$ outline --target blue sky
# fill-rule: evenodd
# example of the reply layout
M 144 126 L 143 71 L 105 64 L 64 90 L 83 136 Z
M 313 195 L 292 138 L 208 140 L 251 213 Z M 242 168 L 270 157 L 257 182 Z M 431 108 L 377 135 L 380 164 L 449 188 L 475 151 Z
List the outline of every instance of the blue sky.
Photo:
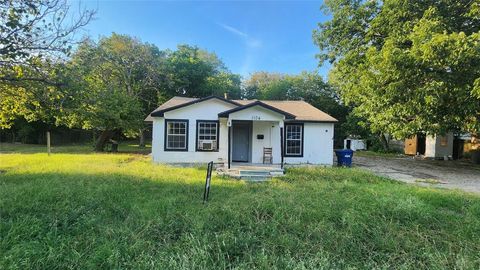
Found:
M 221 1 L 209 2 L 197 1 L 193 2 L 155 1 L 88 1 L 81 3 L 88 8 L 97 9 L 96 19 L 86 27 L 85 32 L 93 38 L 109 35 L 113 32 L 135 36 L 145 42 L 153 43 L 161 49 L 174 49 L 179 44 L 191 44 L 215 53 L 220 57 L 231 71 L 246 76 L 255 71 L 265 71 L 295 74 L 305 70 L 310 71 L 318 69 L 321 75 L 326 76 L 328 70 L 327 66 L 319 68 L 315 55 L 319 49 L 313 44 L 312 33 L 318 22 L 324 21 L 328 18 L 320 11 L 321 1 L 299 1 L 291 2 L 281 1 L 277 2 L 271 1 L 256 2 L 250 1 L 237 1 L 229 2 Z

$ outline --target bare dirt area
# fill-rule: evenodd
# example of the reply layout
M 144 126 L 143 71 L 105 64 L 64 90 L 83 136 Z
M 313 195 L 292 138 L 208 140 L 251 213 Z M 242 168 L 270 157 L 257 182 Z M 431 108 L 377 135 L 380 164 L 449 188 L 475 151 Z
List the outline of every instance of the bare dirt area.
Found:
M 394 157 L 372 156 L 359 156 L 354 154 L 353 161 L 354 166 L 364 168 L 373 172 L 379 175 L 388 177 L 395 180 L 427 186 L 433 186 L 442 188 L 459 189 L 469 192 L 480 193 L 480 166 L 472 164 L 466 161 L 451 161 L 429 160 L 421 160 L 410 157 Z

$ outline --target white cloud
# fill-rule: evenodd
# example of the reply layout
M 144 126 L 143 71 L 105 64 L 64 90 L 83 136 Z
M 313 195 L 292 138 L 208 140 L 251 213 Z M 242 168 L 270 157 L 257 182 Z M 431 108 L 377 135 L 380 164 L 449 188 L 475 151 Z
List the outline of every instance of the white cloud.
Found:
M 252 37 L 246 33 L 241 31 L 240 30 L 236 28 L 222 23 L 218 23 L 219 27 L 220 26 L 231 33 L 232 33 L 241 38 L 242 38 L 247 46 L 247 47 L 254 48 L 258 48 L 262 46 L 262 42 L 259 40 Z
M 244 38 L 248 38 L 248 35 L 245 33 L 231 26 L 221 23 L 219 23 L 219 25 L 228 31 L 237 35 Z
M 226 24 L 222 23 L 216 23 L 224 29 L 240 38 L 244 43 L 246 47 L 246 50 L 241 69 L 240 74 L 243 76 L 247 76 L 251 72 L 251 68 L 254 63 L 255 59 L 255 55 L 256 49 L 262 47 L 262 43 L 261 40 L 256 39 L 252 37 L 248 34 L 236 28 Z

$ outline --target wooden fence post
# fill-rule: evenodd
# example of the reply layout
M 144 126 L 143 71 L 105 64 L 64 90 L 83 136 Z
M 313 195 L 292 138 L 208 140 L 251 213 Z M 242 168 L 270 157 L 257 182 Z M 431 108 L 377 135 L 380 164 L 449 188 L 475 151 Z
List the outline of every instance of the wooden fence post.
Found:
M 51 144 L 50 135 L 50 131 L 47 131 L 47 152 L 50 157 L 51 151 Z

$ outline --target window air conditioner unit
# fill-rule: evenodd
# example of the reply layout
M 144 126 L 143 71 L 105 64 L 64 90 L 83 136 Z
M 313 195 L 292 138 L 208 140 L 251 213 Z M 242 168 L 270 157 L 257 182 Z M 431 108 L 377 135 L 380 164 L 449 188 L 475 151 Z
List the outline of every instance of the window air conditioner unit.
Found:
M 200 142 L 200 149 L 203 150 L 215 150 L 216 146 L 216 141 L 212 140 L 204 140 Z

